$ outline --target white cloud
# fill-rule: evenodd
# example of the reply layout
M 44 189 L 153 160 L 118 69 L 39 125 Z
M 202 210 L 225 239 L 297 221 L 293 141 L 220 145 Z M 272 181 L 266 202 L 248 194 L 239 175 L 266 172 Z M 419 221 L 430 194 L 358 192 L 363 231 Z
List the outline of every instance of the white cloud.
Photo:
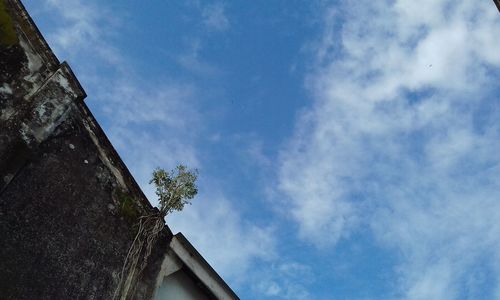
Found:
M 57 12 L 57 18 L 53 19 L 57 26 L 54 31 L 48 34 L 48 38 L 51 46 L 57 54 L 61 56 L 65 59 L 78 60 L 80 55 L 85 55 L 103 60 L 109 64 L 113 64 L 115 68 L 124 62 L 120 51 L 114 47 L 111 43 L 107 42 L 111 37 L 115 31 L 118 20 L 113 13 L 105 9 L 90 2 L 83 2 L 79 0 L 69 0 L 65 1 L 57 0 L 46 0 L 45 3 L 48 12 Z M 83 65 L 78 69 L 84 69 Z M 84 68 L 91 68 L 90 65 Z
M 225 5 L 221 2 L 215 2 L 204 7 L 202 11 L 203 22 L 209 30 L 218 31 L 224 31 L 228 29 L 230 25 L 229 19 L 227 17 L 225 11 Z
M 257 261 L 269 261 L 276 256 L 276 247 L 272 229 L 264 228 L 245 222 L 236 208 L 222 195 L 218 195 L 212 191 L 198 195 L 192 206 L 186 207 L 182 213 L 174 214 L 167 217 L 167 221 L 174 232 L 181 231 L 213 266 L 223 276 L 236 283 L 241 283 L 245 281 L 251 265 Z
M 306 286 L 314 281 L 313 271 L 312 271 L 311 267 L 295 262 L 282 261 L 282 262 L 273 264 L 265 273 L 259 273 L 260 278 L 255 287 L 259 292 L 269 297 L 276 299 L 313 299 Z
M 193 74 L 204 77 L 215 77 L 223 72 L 218 68 L 218 67 L 210 63 L 203 60 L 200 56 L 203 47 L 200 39 L 194 38 L 189 40 L 187 49 L 182 54 L 177 57 L 176 61 L 185 69 Z
M 401 254 L 398 270 L 400 286 L 399 297 L 410 299 L 454 299 L 462 293 L 458 287 L 465 281 L 470 282 L 472 269 L 485 257 L 497 266 L 500 240 L 498 189 L 500 159 L 497 154 L 500 144 L 498 97 L 493 91 L 499 79 L 490 77 L 500 65 L 500 41 L 494 37 L 500 30 L 500 20 L 493 4 L 489 2 L 465 1 L 400 1 L 344 1 L 325 10 L 325 32 L 316 46 L 314 71 L 307 79 L 307 84 L 315 98 L 311 108 L 300 116 L 295 134 L 280 156 L 279 188 L 285 196 L 285 204 L 281 204 L 298 225 L 300 237 L 319 246 L 334 245 L 361 226 L 370 226 L 379 242 Z M 494 277 L 500 276 L 500 269 L 495 266 Z

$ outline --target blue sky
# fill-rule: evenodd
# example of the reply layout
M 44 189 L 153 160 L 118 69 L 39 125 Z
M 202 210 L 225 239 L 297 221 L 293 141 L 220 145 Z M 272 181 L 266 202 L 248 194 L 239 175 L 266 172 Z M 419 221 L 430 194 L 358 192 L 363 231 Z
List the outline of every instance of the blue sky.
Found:
M 153 190 L 147 183 L 154 167 L 172 168 L 180 162 L 199 169 L 200 195 L 182 212 L 166 218 L 173 231 L 182 231 L 243 299 L 500 299 L 500 56 L 500 16 L 492 1 L 406 0 L 376 1 L 361 0 L 317 1 L 140 1 L 24 0 L 25 5 L 58 57 L 69 62 L 89 96 L 85 100 L 150 200 L 155 203 Z

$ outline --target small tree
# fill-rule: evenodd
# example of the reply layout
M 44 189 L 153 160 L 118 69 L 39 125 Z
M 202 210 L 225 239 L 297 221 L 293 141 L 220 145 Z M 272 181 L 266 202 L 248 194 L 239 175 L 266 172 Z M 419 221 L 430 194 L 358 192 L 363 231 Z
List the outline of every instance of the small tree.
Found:
M 114 299 L 126 300 L 133 295 L 136 285 L 142 272 L 146 266 L 154 244 L 155 244 L 159 234 L 164 227 L 164 219 L 166 215 L 174 211 L 179 211 L 194 198 L 198 191 L 195 182 L 197 178 L 197 170 L 189 171 L 185 165 L 180 165 L 170 172 L 160 168 L 156 168 L 153 173 L 153 177 L 149 183 L 155 185 L 159 203 L 159 211 L 152 214 L 139 217 L 138 227 L 138 231 L 126 256 L 118 284 L 114 294 Z
M 198 191 L 195 182 L 197 178 L 197 170 L 189 171 L 185 165 L 178 165 L 176 169 L 169 172 L 159 168 L 155 169 L 153 173 L 153 177 L 150 181 L 150 184 L 154 183 L 156 190 L 156 195 L 158 196 L 160 213 L 164 216 L 174 211 L 179 211 L 183 209 L 186 204 L 190 204 L 190 200 L 194 198 Z

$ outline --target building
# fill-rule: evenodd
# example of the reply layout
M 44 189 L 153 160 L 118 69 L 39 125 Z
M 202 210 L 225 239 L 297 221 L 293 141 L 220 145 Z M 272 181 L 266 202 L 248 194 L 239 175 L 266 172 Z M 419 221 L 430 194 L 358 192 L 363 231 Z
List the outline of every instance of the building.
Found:
M 84 102 L 86 95 L 68 64 L 59 62 L 19 0 L 0 0 L 0 266 L 0 299 L 239 299 L 236 295 L 186 239 L 182 234 L 173 235 L 166 224 L 152 250 L 145 268 L 134 280 L 122 285 L 122 269 L 130 247 L 135 237 L 139 217 L 157 211 L 146 198 Z

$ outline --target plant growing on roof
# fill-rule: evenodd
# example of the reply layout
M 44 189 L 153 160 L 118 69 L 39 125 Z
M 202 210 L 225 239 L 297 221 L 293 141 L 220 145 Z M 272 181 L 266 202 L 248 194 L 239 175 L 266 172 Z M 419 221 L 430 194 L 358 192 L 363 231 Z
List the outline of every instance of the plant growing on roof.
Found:
M 179 211 L 183 209 L 185 205 L 190 203 L 190 200 L 194 198 L 198 191 L 195 182 L 197 178 L 197 171 L 189 171 L 186 166 L 182 165 L 176 166 L 176 172 L 173 170 L 169 172 L 164 170 L 165 169 L 157 168 L 153 173 L 153 177 L 150 181 L 150 184 L 154 183 L 156 190 L 156 195 L 158 196 L 160 213 L 164 216 L 174 211 Z
M 118 284 L 113 299 L 125 300 L 132 297 L 140 275 L 145 268 L 153 247 L 160 233 L 164 226 L 164 219 L 166 215 L 174 211 L 179 211 L 194 198 L 198 191 L 195 182 L 197 178 L 197 170 L 192 171 L 187 169 L 185 165 L 178 165 L 175 170 L 167 171 L 161 168 L 156 168 L 153 173 L 153 177 L 149 183 L 155 185 L 159 203 L 159 211 L 155 212 L 151 214 L 139 217 L 138 231 L 131 246 L 126 256 Z

